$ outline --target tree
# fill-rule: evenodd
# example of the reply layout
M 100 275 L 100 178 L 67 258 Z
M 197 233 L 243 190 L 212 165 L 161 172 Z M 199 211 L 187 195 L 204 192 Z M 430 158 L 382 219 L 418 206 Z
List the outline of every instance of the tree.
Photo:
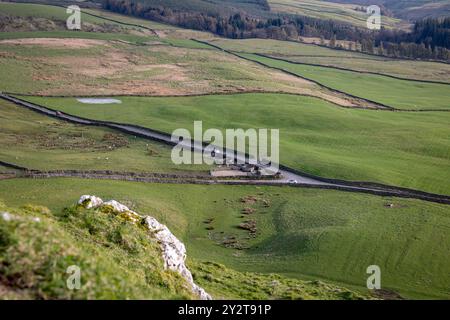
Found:
M 333 35 L 329 43 L 329 46 L 334 48 L 335 46 L 336 48 L 336 35 Z
M 329 46 L 335 48 L 339 47 L 336 39 L 349 41 L 349 50 L 353 49 L 350 43 L 354 43 L 354 50 L 396 57 L 448 60 L 450 45 L 450 17 L 444 18 L 431 18 L 417 21 L 411 31 L 392 30 L 383 28 L 379 32 L 374 32 L 345 23 L 302 16 L 287 15 L 250 16 L 246 13 L 233 10 L 231 15 L 223 10 L 213 11 L 179 10 L 176 6 L 172 6 L 170 1 L 114 0 L 103 0 L 103 7 L 107 10 L 176 25 L 182 27 L 211 32 L 218 35 L 231 38 L 246 38 L 251 37 L 281 39 L 297 39 L 301 36 L 306 37 L 319 37 L 321 45 L 325 45 L 325 39 L 330 39 Z M 263 8 L 269 8 L 267 0 L 254 0 Z
M 284 28 L 288 38 L 293 39 L 298 39 L 298 32 L 296 28 L 293 24 L 289 24 Z
M 378 53 L 379 55 L 383 55 L 385 54 L 384 45 L 382 41 L 381 41 L 379 46 L 378 49 Z

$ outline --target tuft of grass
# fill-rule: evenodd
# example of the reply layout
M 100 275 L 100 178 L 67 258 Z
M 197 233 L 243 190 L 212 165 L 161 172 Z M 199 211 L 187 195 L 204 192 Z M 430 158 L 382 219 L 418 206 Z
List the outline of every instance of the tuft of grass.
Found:
M 33 213 L 37 213 L 47 215 L 51 214 L 51 211 L 47 207 L 38 205 L 27 204 L 22 207 L 22 209 L 26 212 Z
M 219 299 L 239 299 L 262 300 L 272 299 L 293 300 L 361 300 L 370 298 L 369 296 L 338 286 L 320 281 L 306 281 L 295 279 L 286 278 L 277 274 L 268 274 L 245 272 L 238 272 L 226 267 L 221 264 L 210 262 L 193 262 L 189 264 L 196 270 L 193 274 L 194 280 L 201 286 L 207 287 L 210 293 Z

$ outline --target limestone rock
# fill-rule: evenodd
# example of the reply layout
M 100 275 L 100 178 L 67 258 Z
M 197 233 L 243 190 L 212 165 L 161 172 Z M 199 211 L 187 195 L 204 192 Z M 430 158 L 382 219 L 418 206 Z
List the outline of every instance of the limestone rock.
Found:
M 103 204 L 103 200 L 102 199 L 95 196 L 88 195 L 85 195 L 81 196 L 78 202 L 79 205 L 81 205 L 87 209 L 98 207 Z
M 108 205 L 112 207 L 113 207 L 114 210 L 119 212 L 130 211 L 130 209 L 124 205 L 114 200 L 110 200 L 108 201 L 103 203 L 103 205 Z
M 151 233 L 157 240 L 162 250 L 162 255 L 165 268 L 171 270 L 178 272 L 190 285 L 193 293 L 203 300 L 211 300 L 212 298 L 204 289 L 195 284 L 191 273 L 185 265 L 186 255 L 186 249 L 183 243 L 171 233 L 167 226 L 160 223 L 154 218 L 149 216 L 145 216 L 143 221 Z M 83 195 L 77 203 L 88 209 L 93 208 L 103 208 L 107 207 L 111 209 L 122 217 L 133 222 L 141 221 L 143 217 L 131 210 L 126 206 L 114 200 L 104 202 L 99 198 L 95 196 Z
M 101 205 L 104 206 L 109 206 L 113 208 L 113 210 L 119 213 L 121 217 L 125 219 L 135 223 L 139 222 L 142 218 L 140 215 L 135 212 L 131 210 L 126 206 L 114 200 L 110 200 L 110 201 L 105 202 Z
M 154 217 L 147 216 L 144 220 L 146 225 L 153 234 L 160 244 L 163 252 L 163 258 L 166 268 L 172 270 L 179 272 L 191 286 L 194 293 L 199 296 L 203 300 L 212 300 L 211 296 L 205 292 L 205 290 L 194 283 L 192 275 L 185 265 L 186 251 L 184 244 L 174 236 L 166 226 L 159 223 Z
M 1 216 L 4 221 L 8 221 L 7 222 L 12 220 L 13 219 L 12 215 L 8 212 L 1 212 Z

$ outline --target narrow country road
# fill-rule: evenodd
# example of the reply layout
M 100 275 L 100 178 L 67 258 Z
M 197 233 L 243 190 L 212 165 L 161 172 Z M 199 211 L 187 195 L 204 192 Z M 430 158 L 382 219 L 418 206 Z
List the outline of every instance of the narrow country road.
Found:
M 282 178 L 274 180 L 234 180 L 231 184 L 241 184 L 282 185 L 312 187 L 328 189 L 335 189 L 345 191 L 369 193 L 384 196 L 390 196 L 412 198 L 441 203 L 450 204 L 450 196 L 428 193 L 416 190 L 409 189 L 367 182 L 356 182 L 328 179 L 320 177 L 315 177 L 306 173 L 302 174 L 295 170 L 281 165 L 280 171 Z M 146 128 L 134 125 L 88 119 L 68 114 L 39 105 L 22 100 L 6 94 L 0 93 L 0 98 L 15 103 L 15 104 L 52 117 L 83 125 L 101 126 L 118 130 L 122 132 L 171 145 L 175 145 L 180 143 L 172 141 L 169 134 Z M 225 150 L 225 154 L 227 158 L 242 162 L 246 162 L 245 155 L 236 153 L 231 150 Z M 203 152 L 205 145 L 185 139 L 182 143 L 185 148 L 190 148 L 191 142 L 194 147 L 194 151 Z M 214 183 L 230 184 L 230 180 L 224 180 L 216 179 Z

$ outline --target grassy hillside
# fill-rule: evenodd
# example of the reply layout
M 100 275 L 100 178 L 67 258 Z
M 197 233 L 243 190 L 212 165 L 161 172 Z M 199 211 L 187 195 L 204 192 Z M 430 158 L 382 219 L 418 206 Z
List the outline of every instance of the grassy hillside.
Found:
M 450 85 L 395 79 L 391 77 L 450 82 L 450 66 L 437 63 L 391 59 L 287 41 L 217 39 L 208 33 L 188 30 L 96 9 L 83 9 L 84 30 L 77 32 L 64 30 L 65 10 L 56 6 L 0 3 L 0 19 L 15 17 L 17 24 L 0 25 L 0 90 L 24 94 L 20 98 L 82 117 L 134 124 L 170 133 L 177 128 L 192 129 L 194 120 L 203 120 L 203 129 L 252 128 L 280 129 L 280 155 L 282 164 L 324 177 L 383 183 L 450 195 L 450 177 Z M 189 267 L 196 282 L 216 299 L 362 299 L 400 295 L 405 298 L 446 299 L 450 296 L 450 206 L 416 200 L 321 189 L 280 186 L 161 184 L 69 178 L 26 179 L 0 175 L 0 299 L 195 299 L 177 274 L 163 270 L 160 249 L 149 233 L 141 227 L 122 220 L 114 214 L 73 206 L 81 194 L 93 194 L 106 199 L 115 199 L 144 215 L 154 216 L 187 245 Z M 175 173 L 206 173 L 208 166 L 178 166 L 171 163 L 170 147 L 100 127 L 82 126 L 59 121 L 0 100 L 0 160 L 43 170 L 67 169 Z M 364 25 L 364 15 L 353 6 L 320 1 L 271 0 L 272 11 L 267 10 L 264 0 L 135 0 L 187 10 L 233 14 L 237 9 L 255 17 L 274 17 L 280 12 L 296 13 Z M 373 100 L 401 109 L 428 109 L 423 112 L 367 110 L 342 107 L 367 106 L 346 93 Z M 371 293 L 366 289 L 367 266 L 380 265 L 383 292 Z M 82 266 L 82 291 L 66 290 L 67 266 Z M 122 104 L 83 104 L 74 97 L 115 96 Z M 190 39 L 203 39 L 240 54 L 244 59 Z M 307 78 L 345 93 L 336 93 L 301 77 Z M 391 26 L 399 26 L 397 19 L 384 19 Z M 398 1 L 398 8 L 405 7 L 405 1 Z M 12 170 L 0 165 L 0 172 Z M 299 78 L 273 67 L 297 74 Z M 270 55 L 267 59 L 254 53 Z
M 212 36 L 207 33 L 198 31 L 183 29 L 149 20 L 111 12 L 96 8 L 86 8 L 82 7 L 81 12 L 82 31 L 89 31 L 93 33 L 105 33 L 104 29 L 116 31 L 115 33 L 126 34 L 135 34 L 143 36 L 159 36 L 164 38 L 167 36 L 178 39 L 203 38 L 208 38 Z M 23 20 L 16 20 L 16 25 L 10 29 L 5 24 L 6 31 L 14 32 L 21 31 L 67 31 L 65 27 L 65 22 L 68 16 L 65 8 L 54 5 L 39 4 L 33 3 L 22 3 L 0 2 L 1 16 L 18 17 Z
M 187 0 L 181 2 L 177 0 L 138 0 L 135 2 L 139 2 L 150 5 L 155 7 L 162 6 L 168 7 L 176 10 L 187 11 L 196 11 L 214 14 L 226 14 L 230 15 L 239 12 L 244 12 L 249 15 L 254 16 L 268 15 L 266 3 L 268 3 L 264 0 Z
M 329 90 L 322 89 L 317 85 L 282 72 L 266 68 L 225 53 L 191 40 L 166 38 L 162 39 L 157 38 L 147 45 L 137 45 L 112 41 L 118 38 L 113 34 L 71 32 L 35 32 L 14 34 L 16 33 L 0 33 L 0 38 L 5 35 L 13 39 L 0 41 L 0 66 L 5 72 L 0 73 L 0 91 L 9 92 L 54 95 L 185 95 L 258 91 L 299 93 L 317 96 L 344 105 L 354 105 L 346 96 L 333 93 Z M 144 37 L 132 35 L 124 35 L 134 41 L 150 41 Z M 69 35 L 74 35 L 84 39 L 70 39 Z M 30 39 L 14 39 L 21 37 Z
M 145 19 L 136 18 L 99 9 L 87 8 L 81 8 L 81 31 L 71 31 L 66 29 L 65 22 L 68 16 L 64 7 L 42 4 L 20 3 L 0 2 L 2 17 L 21 18 L 26 20 L 15 20 L 15 25 L 8 29 L 8 22 L 4 22 L 5 32 L 0 33 L 0 39 L 39 38 L 77 38 L 125 41 L 140 45 L 157 40 L 170 45 L 195 48 L 205 48 L 205 46 L 188 40 L 195 37 L 200 39 L 211 37 L 208 33 L 178 28 Z
M 344 109 L 316 98 L 286 95 L 264 94 L 245 94 L 240 95 L 170 98 L 154 98 L 122 97 L 123 105 L 104 105 L 95 107 L 84 105 L 71 98 L 48 98 L 26 97 L 25 99 L 73 114 L 90 118 L 136 124 L 151 127 L 169 133 L 178 128 L 187 128 L 191 131 L 194 120 L 203 120 L 205 128 L 280 128 L 280 157 L 283 164 L 312 173 L 328 177 L 379 182 L 444 194 L 449 194 L 450 190 L 447 182 L 450 178 L 448 168 L 450 156 L 448 139 L 449 131 L 448 123 L 450 114 L 445 112 L 414 113 Z
M 14 172 L 15 170 L 9 167 L 8 167 L 1 165 L 0 166 L 0 172 Z
M 448 206 L 413 200 L 380 197 L 327 190 L 278 187 L 174 185 L 64 179 L 34 180 L 19 179 L 0 181 L 0 196 L 8 206 L 18 206 L 28 203 L 48 206 L 55 214 L 74 202 L 74 194 L 95 194 L 105 199 L 115 199 L 143 214 L 150 214 L 169 227 L 173 233 L 186 244 L 190 267 L 194 269 L 196 281 L 214 294 L 228 296 L 229 281 L 234 281 L 232 298 L 238 292 L 259 295 L 260 289 L 251 287 L 254 277 L 243 275 L 238 279 L 232 274 L 213 266 L 211 276 L 204 275 L 203 267 L 196 269 L 196 262 L 215 261 L 235 270 L 250 272 L 276 273 L 295 278 L 333 282 L 366 292 L 366 268 L 373 264 L 380 265 L 382 272 L 382 288 L 400 293 L 404 297 L 415 298 L 448 297 L 449 269 L 449 240 L 450 214 Z M 252 233 L 237 226 L 248 220 L 255 220 L 256 233 Z M 93 217 L 91 223 L 101 228 L 102 224 Z M 261 285 L 265 283 L 265 278 L 260 281 Z
M 263 39 L 244 39 L 240 40 L 216 39 L 210 42 L 222 48 L 236 52 L 247 53 L 258 53 L 295 62 L 314 64 L 318 65 L 342 68 L 364 72 L 372 72 L 409 79 L 438 81 L 450 83 L 450 64 L 431 62 L 394 59 L 355 52 L 333 49 L 310 44 Z
M 88 210 L 70 205 L 66 208 L 52 212 L 45 207 L 37 205 L 25 205 L 18 209 L 7 207 L 0 201 L 0 285 L 1 299 L 197 299 L 189 290 L 187 284 L 177 273 L 164 270 L 159 246 L 147 230 L 122 219 L 114 214 L 97 210 Z M 190 259 L 195 278 L 217 298 L 254 299 L 364 299 L 363 295 L 347 289 L 317 281 L 313 282 L 287 278 L 277 275 L 237 272 L 217 263 L 201 262 L 195 259 Z M 79 266 L 81 273 L 81 288 L 77 290 L 69 290 L 66 285 L 68 266 Z
M 0 202 L 0 211 L 10 213 L 10 222 L 0 216 L 0 286 L 2 293 L 2 299 L 159 299 L 194 298 L 183 279 L 176 273 L 164 270 L 163 263 L 157 243 L 151 240 L 150 234 L 143 229 L 132 225 L 112 215 L 78 209 L 70 209 L 53 214 L 45 207 L 28 205 L 18 209 L 9 209 Z M 66 285 L 67 267 L 77 265 L 81 271 L 82 290 L 69 290 Z
M 447 0 L 327 0 L 331 2 L 350 4 L 356 4 L 373 5 L 371 4 L 383 5 L 397 16 L 405 19 L 416 20 L 428 17 L 441 17 L 450 14 L 450 5 Z
M 264 74 L 264 68 L 212 50 L 198 50 L 201 45 L 187 40 L 170 40 L 171 44 L 182 46 L 175 48 L 171 45 L 163 44 L 158 41 L 155 45 L 138 47 L 121 43 L 101 41 L 95 42 L 81 41 L 80 45 L 69 39 L 61 39 L 50 44 L 45 39 L 40 42 L 35 40 L 27 44 L 23 39 L 7 43 L 0 41 L 0 50 L 5 53 L 0 59 L 0 64 L 10 71 L 0 75 L 0 88 L 4 91 L 51 94 L 89 95 L 96 94 L 146 94 L 173 95 L 229 91 L 254 90 L 272 90 L 301 91 L 302 84 L 305 89 L 317 87 L 313 84 L 299 81 L 292 77 L 287 78 L 279 72 Z M 39 35 L 47 37 L 67 38 L 65 34 L 60 35 L 44 33 Z M 98 33 L 88 33 L 81 36 L 89 38 Z M 12 77 L 20 77 L 21 82 L 11 81 Z M 222 62 L 219 66 L 215 61 L 219 56 Z M 40 63 L 38 68 L 34 66 L 44 60 L 45 64 Z M 37 37 L 39 34 L 33 33 L 30 37 Z M 27 34 L 20 34 L 15 37 L 27 36 Z M 279 78 L 278 82 L 273 81 L 274 77 Z M 99 38 L 104 38 L 105 34 L 100 34 Z M 48 81 L 49 78 L 59 81 Z M 18 42 L 25 45 L 17 46 Z M 196 44 L 196 49 L 190 43 Z
M 161 6 L 172 8 L 174 10 L 208 13 L 214 15 L 220 14 L 225 15 L 231 15 L 237 12 L 243 13 L 251 17 L 264 18 L 273 18 L 280 14 L 306 16 L 320 19 L 329 20 L 328 19 L 351 24 L 362 27 L 366 27 L 366 23 L 367 15 L 363 12 L 357 10 L 355 5 L 333 3 L 332 1 L 328 2 L 317 0 L 300 1 L 296 0 L 224 0 L 189 0 L 180 2 L 175 0 L 138 0 L 136 1 L 156 7 Z M 388 28 L 397 27 L 406 28 L 408 24 L 403 22 L 399 19 L 388 17 L 383 18 L 383 25 Z
M 200 172 L 207 173 L 209 168 L 205 165 L 188 165 L 178 166 L 173 164 L 171 160 L 171 148 L 166 145 L 123 134 L 104 128 L 81 126 L 53 119 L 0 100 L 0 117 L 2 124 L 0 132 L 0 144 L 9 146 L 0 150 L 0 160 L 33 169 L 44 170 L 74 169 L 79 170 L 107 170 L 133 172 L 155 172 L 159 173 L 182 172 Z
M 364 98 L 396 108 L 410 110 L 443 109 L 450 110 L 450 85 L 444 84 L 423 83 L 394 79 L 380 75 L 362 74 L 356 72 L 343 70 L 337 70 L 333 68 L 319 66 L 301 65 L 251 54 L 244 53 L 240 56 L 262 63 L 267 66 L 279 68 L 318 82 L 328 87 L 342 91 L 349 94 Z
M 360 27 L 367 27 L 366 21 L 368 17 L 365 11 L 358 10 L 361 6 L 346 4 L 333 3 L 332 1 L 308 0 L 268 0 L 272 12 L 291 14 L 296 14 L 304 16 L 310 16 L 316 18 L 327 20 L 336 20 L 341 22 L 350 23 Z M 382 25 L 386 28 L 404 28 L 408 25 L 399 19 L 395 19 L 390 17 L 385 17 L 382 20 Z
M 75 31 L 64 31 L 34 31 L 12 32 L 4 32 L 0 33 L 0 40 L 13 39 L 41 38 L 56 38 L 89 39 L 95 39 L 109 41 L 122 41 L 129 42 L 136 45 L 142 45 L 150 41 L 150 42 L 156 38 L 140 35 L 127 34 L 117 33 L 104 33 L 86 32 L 80 31 L 76 32 Z
M 81 8 L 81 18 L 82 26 L 84 23 L 93 24 L 109 24 L 128 29 L 142 30 L 133 25 L 140 25 L 147 28 L 158 30 L 173 29 L 173 27 L 148 20 L 140 19 L 113 13 L 99 9 L 87 8 Z M 2 14 L 7 15 L 21 17 L 35 17 L 52 20 L 53 21 L 63 21 L 65 22 L 69 15 L 66 12 L 66 7 L 51 5 L 31 3 L 0 2 L 0 10 Z
M 66 25 L 66 20 L 70 15 L 66 13 L 66 9 L 70 4 L 63 6 L 44 5 L 40 4 L 22 3 L 0 2 L 0 31 L 5 32 L 32 31 L 68 31 Z M 96 11 L 91 9 L 88 14 L 87 10 L 81 9 L 81 31 L 96 33 L 119 33 L 124 34 L 139 33 L 143 35 L 150 32 L 142 28 L 99 17 L 95 13 Z M 76 33 L 76 31 L 71 32 Z
M 388 0 L 386 4 L 396 15 L 405 19 L 413 20 L 417 20 L 430 17 L 444 17 L 450 15 L 450 3 L 446 0 L 412 0 L 414 1 L 406 0 L 396 1 L 392 0 Z
M 0 2 L 0 12 L 5 15 L 17 16 L 22 17 L 36 17 L 48 19 L 53 20 L 65 21 L 70 16 L 66 12 L 66 8 L 62 7 L 47 5 L 27 3 Z M 102 19 L 88 15 L 83 14 L 83 9 L 81 12 L 81 22 L 100 24 L 98 23 L 105 23 L 106 21 Z

